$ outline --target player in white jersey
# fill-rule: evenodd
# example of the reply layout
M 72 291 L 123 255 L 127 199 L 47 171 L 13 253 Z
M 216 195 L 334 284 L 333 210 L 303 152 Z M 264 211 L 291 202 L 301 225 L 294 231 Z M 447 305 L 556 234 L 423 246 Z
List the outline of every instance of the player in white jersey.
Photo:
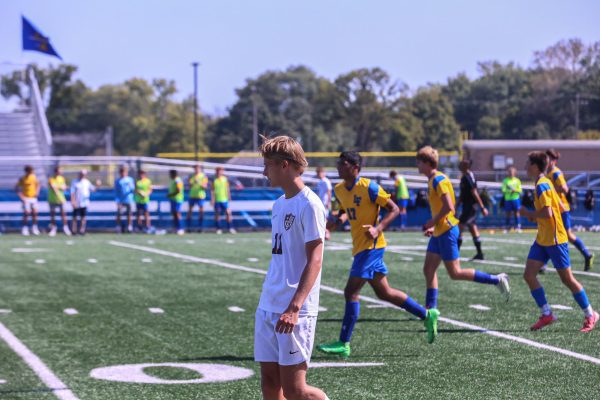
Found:
M 272 257 L 261 295 L 255 318 L 255 339 L 254 348 L 255 360 L 261 364 L 261 386 L 263 398 L 268 400 L 297 399 L 329 399 L 324 392 L 306 384 L 306 374 L 312 351 L 317 317 L 326 220 L 325 208 L 318 196 L 305 185 L 301 177 L 307 164 L 302 147 L 294 139 L 284 136 L 269 139 L 265 138 L 260 150 L 264 159 L 264 174 L 270 181 L 271 186 L 283 188 L 284 194 L 274 203 L 272 219 Z

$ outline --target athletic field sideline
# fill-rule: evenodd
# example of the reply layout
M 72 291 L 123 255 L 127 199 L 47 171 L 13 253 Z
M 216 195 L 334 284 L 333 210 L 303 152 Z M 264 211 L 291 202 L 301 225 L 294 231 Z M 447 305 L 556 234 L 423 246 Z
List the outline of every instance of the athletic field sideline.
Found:
M 269 233 L 246 233 L 235 235 L 191 234 L 184 236 L 114 235 L 102 234 L 79 237 L 24 237 L 12 235 L 0 236 L 0 399 L 260 399 L 258 365 L 252 361 L 254 313 L 271 253 L 271 241 Z M 537 320 L 538 310 L 521 276 L 533 233 L 483 235 L 486 260 L 476 267 L 492 273 L 506 272 L 510 275 L 513 294 L 510 302 L 505 304 L 496 288 L 464 282 L 451 282 L 443 269 L 440 273 L 440 334 L 434 345 L 427 345 L 423 323 L 376 299 L 371 289 L 365 288 L 360 318 L 353 335 L 351 358 L 345 360 L 313 352 L 313 367 L 307 381 L 325 390 L 331 399 L 362 399 L 597 398 L 600 387 L 600 330 L 586 335 L 579 332 L 584 316 L 556 274 L 550 271 L 541 278 L 559 321 L 539 332 L 529 332 L 529 326 Z M 345 307 L 342 292 L 351 263 L 350 235 L 336 232 L 326 246 L 316 344 L 337 339 Z M 389 232 L 386 259 L 390 272 L 390 283 L 423 302 L 425 290 L 421 269 L 427 241 L 421 234 Z M 582 257 L 571 247 L 573 266 L 596 308 L 600 307 L 600 266 L 584 274 Z M 580 234 L 590 250 L 600 255 L 600 234 Z M 476 253 L 468 233 L 460 255 L 468 258 Z

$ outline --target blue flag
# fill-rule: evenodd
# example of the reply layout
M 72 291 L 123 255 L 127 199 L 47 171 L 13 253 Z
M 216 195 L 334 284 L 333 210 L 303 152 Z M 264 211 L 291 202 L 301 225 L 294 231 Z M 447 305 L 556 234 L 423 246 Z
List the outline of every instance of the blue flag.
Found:
M 54 49 L 50 43 L 49 38 L 42 35 L 38 29 L 34 27 L 32 23 L 22 16 L 22 30 L 23 50 L 29 50 L 41 52 L 46 54 L 55 56 L 62 60 L 62 59 Z

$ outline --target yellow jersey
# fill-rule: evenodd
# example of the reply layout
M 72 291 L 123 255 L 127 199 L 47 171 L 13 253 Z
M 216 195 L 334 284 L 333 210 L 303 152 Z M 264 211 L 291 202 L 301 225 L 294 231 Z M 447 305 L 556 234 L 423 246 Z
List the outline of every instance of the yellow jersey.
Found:
M 20 189 L 24 196 L 28 198 L 36 198 L 37 196 L 38 180 L 34 174 L 30 174 L 24 176 L 20 178 L 17 185 Z
M 449 178 L 438 170 L 428 181 L 428 197 L 432 216 L 438 214 L 442 208 L 442 197 L 446 194 L 450 194 L 451 201 L 454 206 L 456 203 L 455 196 L 452 184 Z M 435 225 L 434 229 L 433 236 L 437 237 L 443 234 L 459 223 L 458 219 L 456 217 L 454 212 L 450 211 Z
M 558 195 L 549 179 L 545 177 L 540 177 L 535 185 L 534 200 L 535 209 L 540 210 L 545 207 L 550 207 L 553 215 L 549 218 L 537 218 L 538 229 L 536 241 L 540 246 L 552 246 L 568 242 L 568 236 L 561 217 L 561 209 L 559 204 L 560 200 Z
M 366 178 L 358 177 L 353 186 L 349 188 L 345 186 L 345 182 L 341 182 L 334 187 L 335 196 L 340 205 L 340 210 L 344 210 L 347 215 L 351 228 L 351 233 L 353 244 L 353 256 L 363 251 L 387 247 L 383 231 L 375 240 L 367 238 L 366 233 L 367 229 L 362 225 L 371 225 L 376 226 L 378 222 L 380 208 L 386 205 L 391 196 L 387 193 L 377 183 Z
M 559 168 L 555 166 L 550 171 L 546 176 L 552 183 L 556 191 L 558 196 L 563 204 L 564 208 L 564 211 L 570 211 L 570 206 L 566 196 L 564 193 L 558 193 L 557 187 L 561 186 L 566 185 L 566 181 L 562 172 Z
M 66 199 L 64 194 L 64 190 L 66 186 L 66 182 L 62 174 L 57 176 L 53 176 L 48 179 L 49 184 L 48 193 L 48 202 L 51 204 L 61 204 L 65 203 Z M 52 190 L 51 186 L 56 187 L 56 190 Z

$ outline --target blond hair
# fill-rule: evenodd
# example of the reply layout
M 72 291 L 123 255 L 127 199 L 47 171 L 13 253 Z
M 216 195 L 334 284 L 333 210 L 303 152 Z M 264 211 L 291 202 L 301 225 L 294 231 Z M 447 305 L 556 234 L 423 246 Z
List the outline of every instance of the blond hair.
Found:
M 286 160 L 294 164 L 297 170 L 302 174 L 308 165 L 303 148 L 297 141 L 290 137 L 286 136 L 279 136 L 272 138 L 268 138 L 262 135 L 263 142 L 260 148 L 261 155 L 265 158 L 281 161 Z
M 418 150 L 416 157 L 419 161 L 425 162 L 429 164 L 434 168 L 438 167 L 439 160 L 439 156 L 438 151 L 430 146 L 425 146 Z

